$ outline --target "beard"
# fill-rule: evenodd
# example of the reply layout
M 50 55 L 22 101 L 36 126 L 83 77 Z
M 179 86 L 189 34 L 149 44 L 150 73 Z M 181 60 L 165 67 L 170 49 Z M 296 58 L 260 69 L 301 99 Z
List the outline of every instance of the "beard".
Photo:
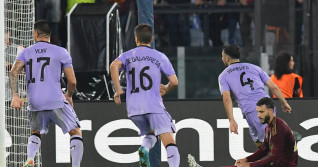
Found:
M 269 115 L 265 116 L 264 121 L 264 122 L 261 123 L 263 124 L 267 124 L 270 119 L 270 116 Z
M 222 61 L 226 68 L 227 67 L 228 67 L 227 63 L 223 61 Z

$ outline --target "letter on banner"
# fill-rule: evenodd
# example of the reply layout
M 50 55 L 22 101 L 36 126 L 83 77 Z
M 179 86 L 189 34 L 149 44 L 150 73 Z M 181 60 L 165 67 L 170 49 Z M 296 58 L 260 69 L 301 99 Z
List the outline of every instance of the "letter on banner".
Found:
M 312 161 L 318 161 L 318 153 L 313 151 L 311 148 L 313 147 L 311 146 L 318 143 L 318 135 L 310 135 L 312 136 L 303 137 L 302 140 L 297 143 L 298 151 L 299 156 L 307 160 Z M 318 127 L 318 118 L 312 118 L 301 123 L 300 125 L 307 130 L 308 130 L 314 127 Z
M 56 163 L 70 163 L 71 161 L 70 156 L 70 137 L 68 133 L 64 134 L 63 133 L 61 129 L 56 124 L 55 128 L 56 138 Z M 84 131 L 84 130 L 91 131 L 92 129 L 92 124 L 91 120 L 82 120 L 81 122 L 80 120 L 81 130 Z
M 249 127 L 245 119 L 244 119 L 240 108 L 235 107 L 234 109 L 233 107 L 233 115 L 238 125 L 238 135 L 233 133 L 230 133 L 230 128 L 229 131 L 229 151 L 232 158 L 235 159 L 235 160 L 244 158 L 252 154 L 253 153 L 246 152 L 244 148 L 244 136 L 243 131 L 244 133 L 244 128 L 249 128 Z M 229 128 L 229 120 L 227 119 L 218 119 L 217 122 L 217 128 Z
M 184 119 L 186 120 L 182 120 L 175 124 L 176 126 L 177 131 L 175 134 L 180 130 L 184 128 L 188 128 L 193 129 L 197 131 L 199 135 L 199 152 L 200 150 L 199 156 L 199 160 L 202 161 L 214 161 L 214 132 L 210 124 L 202 120 L 198 119 Z M 163 161 L 167 161 L 167 156 L 165 148 L 161 143 L 161 160 Z
M 139 159 L 137 151 L 129 154 L 123 154 L 112 151 L 109 146 L 114 145 L 121 145 L 125 146 L 130 145 L 141 145 L 143 138 L 144 137 L 109 137 L 110 134 L 115 131 L 121 129 L 131 129 L 136 131 L 139 132 L 138 128 L 137 128 L 131 120 L 127 119 L 123 119 L 119 120 L 116 120 L 108 123 L 100 128 L 97 132 L 95 138 L 95 146 L 98 153 L 104 158 L 110 161 L 118 163 L 133 163 L 139 161 Z

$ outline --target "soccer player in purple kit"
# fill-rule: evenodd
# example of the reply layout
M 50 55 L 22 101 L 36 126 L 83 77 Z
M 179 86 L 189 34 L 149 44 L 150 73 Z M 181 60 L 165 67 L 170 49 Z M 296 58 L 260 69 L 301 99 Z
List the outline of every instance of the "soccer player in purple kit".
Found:
M 281 105 L 283 112 L 291 112 L 291 108 L 283 96 L 281 92 L 277 86 L 273 83 L 268 75 L 259 67 L 252 64 L 246 63 L 242 63 L 239 61 L 240 55 L 240 51 L 238 46 L 233 45 L 229 45 L 224 47 L 222 53 L 222 61 L 227 67 L 219 76 L 218 80 L 219 82 L 220 91 L 223 97 L 223 101 L 224 105 L 230 124 L 230 132 L 235 132 L 233 133 L 238 134 L 237 130 L 238 126 L 233 116 L 233 108 L 231 96 L 231 92 L 241 108 L 243 114 L 246 119 L 249 126 L 249 131 L 251 136 L 257 147 L 260 147 L 263 141 L 264 141 L 266 124 L 261 124 L 257 116 L 256 108 L 256 104 L 258 100 L 264 97 L 269 97 L 267 93 L 265 92 L 264 85 L 267 85 L 272 93 L 281 101 Z
M 149 156 L 149 150 L 153 147 L 157 140 L 157 136 L 159 136 L 163 143 L 167 151 L 168 163 L 170 167 L 179 167 L 180 161 L 180 155 L 174 139 L 173 134 L 176 130 L 170 115 L 166 110 L 163 104 L 162 96 L 169 92 L 179 84 L 174 70 L 168 58 L 162 53 L 150 48 L 151 41 L 153 40 L 152 29 L 148 24 L 139 24 L 134 30 L 137 47 L 122 54 L 115 60 L 111 63 L 111 75 L 116 91 L 114 97 L 116 104 L 121 104 L 120 95 L 124 93 L 120 85 L 119 78 L 119 70 L 126 70 L 127 82 L 126 99 L 128 116 L 140 130 L 140 134 L 141 136 L 145 135 L 141 146 L 139 149 L 139 154 L 140 158 L 139 163 L 141 167 L 150 167 Z M 166 85 L 161 85 L 161 71 L 167 76 L 169 83 Z
M 34 158 L 41 145 L 41 135 L 48 133 L 49 124 L 52 122 L 56 124 L 62 129 L 64 133 L 69 133 L 71 137 L 70 145 L 72 160 L 72 167 L 80 167 L 83 154 L 83 150 L 82 133 L 80 128 L 79 121 L 73 108 L 72 96 L 76 86 L 76 80 L 72 64 L 72 60 L 69 54 L 65 49 L 55 45 L 50 44 L 51 26 L 46 20 L 40 20 L 34 23 L 33 37 L 36 43 L 23 50 L 17 58 L 15 63 L 10 73 L 10 84 L 13 98 L 11 104 L 12 108 L 20 109 L 24 102 L 18 95 L 17 78 L 23 67 L 25 67 L 27 84 L 28 116 L 32 133 L 28 140 L 28 145 L 27 152 L 28 158 L 23 167 L 34 167 Z M 62 68 L 68 81 L 67 86 L 67 92 L 63 95 L 60 82 Z

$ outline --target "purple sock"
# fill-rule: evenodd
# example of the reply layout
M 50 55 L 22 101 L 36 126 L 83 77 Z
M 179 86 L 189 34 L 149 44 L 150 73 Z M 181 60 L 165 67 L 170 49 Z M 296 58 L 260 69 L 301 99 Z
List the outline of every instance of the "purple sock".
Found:
M 41 145 L 41 138 L 39 137 L 42 137 L 38 134 L 33 134 L 29 137 L 28 141 L 28 145 L 27 150 L 28 159 L 34 159 L 35 156 Z
M 82 159 L 83 153 L 83 149 L 84 151 L 83 146 L 82 137 L 79 135 L 73 135 L 71 138 L 70 148 L 71 152 L 72 162 L 72 167 L 80 167 L 80 164 Z
M 144 140 L 143 138 L 142 146 L 143 146 L 148 149 L 148 151 L 154 146 L 157 141 L 157 137 L 153 135 L 145 135 Z
M 167 158 L 169 166 L 170 167 L 179 167 L 180 163 L 180 157 L 177 146 L 174 144 L 168 144 L 166 147 L 167 154 Z

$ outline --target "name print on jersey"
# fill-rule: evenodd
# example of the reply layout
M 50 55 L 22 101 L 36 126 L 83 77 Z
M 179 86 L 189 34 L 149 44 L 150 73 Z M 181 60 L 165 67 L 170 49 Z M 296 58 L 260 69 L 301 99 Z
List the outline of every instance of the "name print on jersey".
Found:
M 44 49 L 35 49 L 35 52 L 38 53 L 46 53 L 47 48 L 42 48 Z
M 249 67 L 247 66 L 239 66 L 241 67 L 236 67 L 232 68 L 227 71 L 229 73 L 236 71 L 240 71 L 245 69 L 249 69 Z
M 131 63 L 138 61 L 149 61 L 154 64 L 159 68 L 160 68 L 160 62 L 156 59 L 152 57 L 146 56 L 141 57 L 139 56 L 134 56 L 136 57 L 127 58 L 126 60 L 126 64 L 127 66 Z

